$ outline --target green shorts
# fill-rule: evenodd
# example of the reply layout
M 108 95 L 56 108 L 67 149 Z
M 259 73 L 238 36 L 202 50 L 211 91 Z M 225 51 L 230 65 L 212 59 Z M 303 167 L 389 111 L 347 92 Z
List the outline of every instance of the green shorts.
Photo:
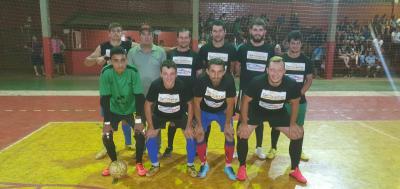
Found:
M 296 123 L 300 126 L 303 126 L 304 124 L 307 108 L 307 102 L 301 104 L 299 104 L 299 108 L 298 115 Z M 289 103 L 285 103 L 285 106 L 289 114 L 291 113 L 291 105 Z

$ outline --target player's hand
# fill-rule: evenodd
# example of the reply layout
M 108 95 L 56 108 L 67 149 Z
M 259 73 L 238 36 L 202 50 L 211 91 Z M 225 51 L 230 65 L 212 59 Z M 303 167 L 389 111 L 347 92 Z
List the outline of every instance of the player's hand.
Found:
M 229 136 L 234 137 L 234 130 L 232 126 L 230 125 L 232 124 L 226 124 L 224 130 L 225 135 Z
M 186 126 L 186 128 L 184 132 L 185 136 L 188 138 L 194 138 L 194 131 L 192 127 L 193 126 Z
M 148 138 L 152 138 L 157 136 L 157 130 L 153 129 L 154 128 L 149 128 L 146 132 L 146 137 Z
M 171 127 L 175 127 L 175 123 L 171 121 L 169 125 Z
M 303 131 L 304 133 L 303 129 L 296 124 L 291 124 L 289 128 L 289 135 L 290 139 L 295 140 L 299 139 L 303 137 Z
M 250 129 L 248 125 L 246 124 L 241 124 L 239 127 L 239 129 L 238 134 L 240 138 L 245 139 L 249 138 L 250 134 Z
M 143 123 L 136 123 L 134 127 L 134 130 L 135 132 L 144 134 L 144 127 Z
M 195 128 L 194 133 L 195 131 L 195 135 L 200 136 L 204 135 L 204 131 L 202 127 L 201 125 L 200 127 L 199 123 Z
M 105 56 L 99 56 L 101 57 L 97 57 L 96 60 L 96 64 L 99 65 L 104 65 L 106 62 L 105 58 L 103 57 Z

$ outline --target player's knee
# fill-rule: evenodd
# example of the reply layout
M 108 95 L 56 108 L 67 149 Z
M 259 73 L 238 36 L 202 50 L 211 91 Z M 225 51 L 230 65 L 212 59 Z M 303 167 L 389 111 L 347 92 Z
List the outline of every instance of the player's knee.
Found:
M 112 132 L 110 133 L 105 133 L 102 135 L 102 139 L 104 144 L 109 144 L 113 142 L 113 133 Z

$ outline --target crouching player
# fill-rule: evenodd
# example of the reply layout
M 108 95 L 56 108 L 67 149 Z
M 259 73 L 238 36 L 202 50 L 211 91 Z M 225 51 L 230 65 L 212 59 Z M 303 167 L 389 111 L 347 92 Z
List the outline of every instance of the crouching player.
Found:
M 289 152 L 291 160 L 291 169 L 290 176 L 294 177 L 296 180 L 302 183 L 306 183 L 307 181 L 302 175 L 298 167 L 300 160 L 303 132 L 303 128 L 298 126 L 296 122 L 299 107 L 300 95 L 300 88 L 295 81 L 284 75 L 285 73 L 285 66 L 281 57 L 275 56 L 270 59 L 270 63 L 266 74 L 261 75 L 254 78 L 249 85 L 250 86 L 246 91 L 241 106 L 241 118 L 242 122 L 237 131 L 238 141 L 237 147 L 238 155 L 238 159 L 240 163 L 237 176 L 237 180 L 244 180 L 247 178 L 246 167 L 246 158 L 248 150 L 248 138 L 257 126 L 261 126 L 264 121 L 268 121 L 272 129 L 276 129 L 284 133 L 290 139 Z M 289 102 L 292 110 L 290 116 L 284 105 L 285 102 Z
M 111 64 L 104 67 L 100 76 L 100 99 L 101 105 L 104 111 L 104 124 L 102 137 L 103 143 L 106 148 L 108 156 L 110 157 L 111 161 L 116 161 L 117 157 L 114 140 L 113 139 L 113 132 L 118 130 L 118 123 L 124 120 L 133 128 L 135 132 L 134 136 L 136 141 L 136 170 L 138 175 L 143 176 L 147 173 L 143 166 L 142 161 L 143 152 L 145 145 L 145 137 L 143 132 L 144 128 L 140 117 L 143 111 L 144 98 L 142 85 L 140 79 L 139 73 L 135 67 L 127 64 L 126 51 L 121 47 L 115 47 L 110 50 Z M 108 176 L 110 175 L 108 167 L 102 173 L 103 176 Z M 135 122 L 133 115 L 136 112 Z
M 146 145 L 152 165 L 146 175 L 147 176 L 154 176 L 160 169 L 160 165 L 158 159 L 158 154 L 159 144 L 157 141 L 157 137 L 160 130 L 165 128 L 167 122 L 173 122 L 176 128 L 181 128 L 184 132 L 186 140 L 187 160 L 187 172 L 190 176 L 195 177 L 198 175 L 194 166 L 195 150 L 194 130 L 192 124 L 193 115 L 192 100 L 192 93 L 190 89 L 184 85 L 183 81 L 177 78 L 177 65 L 171 60 L 166 60 L 161 64 L 160 71 L 160 77 L 152 82 L 147 95 L 144 107 L 145 111 L 146 119 L 148 123 L 148 127 L 146 133 L 147 140 Z
M 207 144 L 204 139 L 204 133 L 211 127 L 208 127 L 212 121 L 216 121 L 219 125 L 222 132 L 224 132 L 225 138 L 225 166 L 224 171 L 230 180 L 236 180 L 236 176 L 231 166 L 234 150 L 234 130 L 232 124 L 232 119 L 236 93 L 234 79 L 230 73 L 226 74 L 225 65 L 222 59 L 211 59 L 208 63 L 205 75 L 200 76 L 194 90 L 194 111 L 197 122 L 195 129 L 197 144 L 197 153 L 201 163 L 201 165 L 198 177 L 204 178 L 209 170 L 209 167 L 206 156 Z

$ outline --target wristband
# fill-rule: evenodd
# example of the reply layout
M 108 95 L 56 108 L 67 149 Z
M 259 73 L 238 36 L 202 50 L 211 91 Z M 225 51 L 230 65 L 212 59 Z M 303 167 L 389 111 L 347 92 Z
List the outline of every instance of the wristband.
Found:
M 135 119 L 135 124 L 141 124 L 142 122 L 142 120 L 140 119 Z

